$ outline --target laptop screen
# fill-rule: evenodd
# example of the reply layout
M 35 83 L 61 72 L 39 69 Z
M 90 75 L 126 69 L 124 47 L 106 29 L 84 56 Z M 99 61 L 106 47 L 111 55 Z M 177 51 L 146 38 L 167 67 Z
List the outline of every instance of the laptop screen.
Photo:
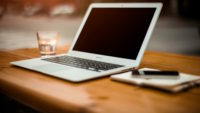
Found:
M 155 12 L 156 8 L 93 8 L 89 15 L 89 16 L 83 28 L 73 49 L 73 50 L 85 52 L 111 56 L 130 59 L 136 59 L 146 34 L 149 26 L 150 26 L 151 21 Z

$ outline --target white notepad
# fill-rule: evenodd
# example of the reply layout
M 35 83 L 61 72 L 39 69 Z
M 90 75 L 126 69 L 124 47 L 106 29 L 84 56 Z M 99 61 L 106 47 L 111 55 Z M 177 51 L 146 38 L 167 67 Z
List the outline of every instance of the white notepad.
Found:
M 144 86 L 148 86 L 157 88 L 165 90 L 172 92 L 178 92 L 185 89 L 193 86 L 197 84 L 200 84 L 200 76 L 193 75 L 184 73 L 178 73 L 180 74 L 180 78 L 178 79 L 151 79 L 137 78 L 133 77 L 131 72 L 128 72 L 119 74 L 115 75 L 112 75 L 111 78 L 113 80 L 124 82 L 131 83 L 137 85 Z M 144 68 L 140 70 L 154 70 L 156 69 Z

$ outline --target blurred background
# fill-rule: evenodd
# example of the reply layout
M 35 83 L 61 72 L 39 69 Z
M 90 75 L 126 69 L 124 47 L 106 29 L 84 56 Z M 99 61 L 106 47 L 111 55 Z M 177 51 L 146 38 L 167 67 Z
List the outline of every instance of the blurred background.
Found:
M 0 51 L 12 50 L 14 49 L 27 48 L 38 47 L 37 43 L 36 32 L 44 30 L 54 30 L 60 33 L 59 45 L 71 44 L 75 34 L 81 22 L 86 10 L 91 3 L 98 2 L 162 2 L 164 6 L 159 19 L 157 23 L 149 44 L 147 49 L 149 50 L 174 53 L 187 55 L 200 56 L 200 13 L 199 0 L 0 0 Z M 16 101 L 0 93 L 0 113 L 40 113 L 31 108 Z
M 71 44 L 75 34 L 90 3 L 97 2 L 162 2 L 164 5 L 161 15 L 157 23 L 149 44 L 147 49 L 157 51 L 175 53 L 189 55 L 200 55 L 200 23 L 199 2 L 198 0 L 0 0 L 0 50 L 9 50 L 13 49 L 26 48 L 37 47 L 36 31 L 45 30 L 54 30 L 60 33 L 59 45 Z

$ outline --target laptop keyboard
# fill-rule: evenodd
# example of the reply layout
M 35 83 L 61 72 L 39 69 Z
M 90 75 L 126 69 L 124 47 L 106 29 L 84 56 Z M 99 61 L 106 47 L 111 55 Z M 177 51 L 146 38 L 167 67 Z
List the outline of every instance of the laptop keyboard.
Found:
M 57 56 L 59 57 L 45 58 L 41 60 L 43 60 L 51 62 L 60 64 L 74 67 L 90 70 L 99 72 L 101 71 L 105 71 L 110 70 L 116 68 L 122 67 L 122 65 L 120 65 L 108 63 L 92 60 L 91 60 L 80 58 L 68 56 Z

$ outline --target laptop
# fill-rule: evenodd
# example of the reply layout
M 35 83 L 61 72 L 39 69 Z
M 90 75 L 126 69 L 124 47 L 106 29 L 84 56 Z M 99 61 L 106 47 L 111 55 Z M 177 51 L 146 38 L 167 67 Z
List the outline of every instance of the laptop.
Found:
M 21 67 L 39 72 L 52 76 L 73 82 L 79 82 L 96 78 L 110 75 L 116 73 L 122 72 L 126 70 L 137 68 L 139 65 L 157 20 L 160 13 L 162 7 L 162 3 L 95 3 L 90 5 L 77 32 L 69 50 L 67 53 L 48 57 L 42 58 L 35 58 L 31 59 L 12 62 L 10 64 Z

